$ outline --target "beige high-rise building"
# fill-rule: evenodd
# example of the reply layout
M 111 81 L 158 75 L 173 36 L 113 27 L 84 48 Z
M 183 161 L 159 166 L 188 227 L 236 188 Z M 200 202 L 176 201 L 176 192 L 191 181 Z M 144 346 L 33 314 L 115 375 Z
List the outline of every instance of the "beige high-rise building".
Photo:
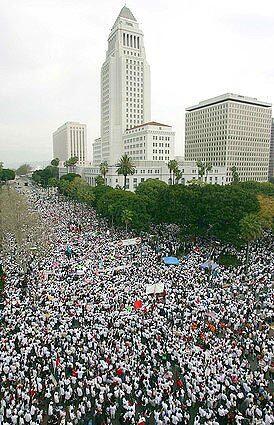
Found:
M 108 47 L 105 61 L 102 66 L 101 73 L 101 160 L 106 160 L 110 164 L 116 164 L 124 152 L 123 137 L 125 130 L 141 124 L 150 121 L 151 108 L 150 79 L 150 68 L 146 60 L 143 34 L 136 19 L 130 10 L 125 5 L 120 12 L 111 30 L 108 40 Z M 97 139 L 94 147 L 97 152 L 99 151 Z
M 63 162 L 74 156 L 78 156 L 78 164 L 82 166 L 85 165 L 87 159 L 86 124 L 81 124 L 77 122 L 67 122 L 57 129 L 53 134 L 53 158 L 59 158 L 60 161 Z
M 253 180 L 258 181 L 267 181 L 268 177 L 270 142 L 272 106 L 271 104 L 252 98 L 229 93 L 200 102 L 199 104 L 186 109 L 185 138 L 185 159 L 206 162 L 208 162 L 215 166 L 222 166 L 226 167 L 226 181 L 229 183 L 232 179 L 231 167 L 235 166 L 241 181 Z

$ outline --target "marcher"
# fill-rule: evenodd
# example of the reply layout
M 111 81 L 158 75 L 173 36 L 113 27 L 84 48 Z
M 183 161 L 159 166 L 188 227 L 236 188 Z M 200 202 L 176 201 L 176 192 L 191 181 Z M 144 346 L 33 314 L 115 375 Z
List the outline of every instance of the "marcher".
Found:
M 6 296 L 1 317 L 0 386 L 0 424 L 42 424 L 46 420 L 48 424 L 109 424 L 113 423 L 134 424 L 188 424 L 192 418 L 195 424 L 274 424 L 273 405 L 270 389 L 270 372 L 274 345 L 268 333 L 272 322 L 271 277 L 274 272 L 274 258 L 273 241 L 270 237 L 252 246 L 250 270 L 247 275 L 242 266 L 230 270 L 220 267 L 211 280 L 198 266 L 207 259 L 208 246 L 202 242 L 177 266 L 164 266 L 160 252 L 171 254 L 176 251 L 176 241 L 165 240 L 164 232 L 160 237 L 156 252 L 147 241 L 143 243 L 141 263 L 139 246 L 120 247 L 117 242 L 126 237 L 123 230 L 112 229 L 89 208 L 73 206 L 71 202 L 44 197 L 41 191 L 32 193 L 30 188 L 29 197 L 34 209 L 39 213 L 49 232 L 49 246 L 42 259 L 32 258 L 28 274 L 22 278 L 12 256 L 5 262 L 6 282 Z M 165 288 L 164 296 L 146 295 L 146 284 L 163 283 Z

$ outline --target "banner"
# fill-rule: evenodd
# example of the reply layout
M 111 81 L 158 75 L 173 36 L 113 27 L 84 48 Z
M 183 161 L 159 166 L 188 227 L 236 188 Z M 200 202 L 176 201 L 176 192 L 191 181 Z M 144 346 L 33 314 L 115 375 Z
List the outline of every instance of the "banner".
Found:
M 159 283 L 155 284 L 150 284 L 146 285 L 146 294 L 155 294 L 162 293 L 164 290 L 164 283 Z
M 131 239 L 127 239 L 121 240 L 117 243 L 119 247 L 120 246 L 125 246 L 136 245 L 141 244 L 141 238 L 133 238 Z

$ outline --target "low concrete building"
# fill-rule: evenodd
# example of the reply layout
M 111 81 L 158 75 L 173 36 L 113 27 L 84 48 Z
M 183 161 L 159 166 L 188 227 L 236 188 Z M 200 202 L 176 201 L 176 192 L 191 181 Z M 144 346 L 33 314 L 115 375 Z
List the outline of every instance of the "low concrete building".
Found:
M 167 163 L 161 161 L 157 161 L 134 161 L 135 169 L 135 174 L 127 176 L 126 185 L 126 189 L 133 191 L 136 189 L 139 184 L 149 179 L 157 179 L 169 184 L 171 183 L 170 178 L 170 172 Z M 185 161 L 178 158 L 178 168 L 183 173 L 178 183 L 181 184 L 187 184 L 194 179 L 198 180 L 198 169 L 194 161 Z M 80 167 L 76 167 L 75 172 L 81 175 L 91 186 L 95 186 L 96 178 L 100 173 L 100 167 L 93 165 L 94 166 Z M 203 180 L 208 182 L 210 184 L 215 184 L 224 185 L 226 180 L 226 167 L 221 167 L 213 166 L 212 170 L 207 175 Z M 114 188 L 123 187 L 124 183 L 124 177 L 116 173 L 116 166 L 109 166 L 108 172 L 106 175 L 106 184 Z M 66 174 L 67 170 L 61 167 L 60 170 L 60 176 Z
M 170 125 L 160 123 L 152 121 L 152 122 L 145 123 L 126 130 L 123 136 L 124 150 L 125 154 L 131 157 L 133 161 L 161 161 L 168 162 L 169 160 L 174 158 L 174 141 L 175 133 Z

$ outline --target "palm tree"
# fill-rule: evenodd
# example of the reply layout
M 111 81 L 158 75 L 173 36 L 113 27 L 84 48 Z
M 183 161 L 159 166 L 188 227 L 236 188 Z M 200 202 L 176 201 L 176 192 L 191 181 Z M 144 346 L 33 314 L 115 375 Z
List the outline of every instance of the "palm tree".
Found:
M 262 235 L 263 230 L 262 229 L 262 223 L 260 218 L 257 214 L 251 213 L 247 215 L 240 221 L 240 227 L 242 239 L 247 243 L 246 256 L 246 271 L 247 273 L 249 261 L 249 257 L 250 243 L 255 240 L 260 238 Z
M 202 180 L 204 175 L 205 175 L 206 170 L 206 166 L 203 162 L 199 160 L 199 161 L 196 162 L 196 165 L 198 169 L 198 178 Z
M 181 180 L 183 176 L 183 172 L 177 168 L 175 171 L 175 184 L 178 184 L 179 182 L 179 180 Z
M 168 166 L 170 174 L 170 179 L 169 177 L 170 184 L 174 184 L 174 179 L 176 171 L 178 168 L 178 162 L 175 160 L 171 160 L 168 162 Z M 173 174 L 173 179 L 172 176 L 172 172 Z
M 68 160 L 64 162 L 64 167 L 66 167 L 67 171 L 67 175 L 68 173 L 68 169 L 69 171 L 70 164 L 69 160 Z
M 108 165 L 107 161 L 103 161 L 100 165 L 100 172 L 102 175 L 104 179 L 105 182 L 105 178 L 108 171 Z
M 206 161 L 205 168 L 205 180 L 207 180 L 207 178 L 208 172 L 212 171 L 212 167 L 213 168 L 211 163 L 207 162 Z
M 133 175 L 135 171 L 135 166 L 132 162 L 130 157 L 126 154 L 124 154 L 121 158 L 117 165 L 117 170 L 118 175 L 123 175 L 124 177 L 124 191 L 126 188 L 126 181 L 127 175 Z
M 78 161 L 78 157 L 76 156 L 71 157 L 68 161 L 69 162 L 69 166 L 72 167 L 73 173 L 75 169 L 75 167 Z
M 60 162 L 59 158 L 54 158 L 53 160 L 52 158 L 51 165 L 54 166 L 58 167 L 59 166 L 59 162 Z
M 230 169 L 230 170 L 232 174 L 232 183 L 230 184 L 238 184 L 239 182 L 239 176 L 236 166 L 232 166 Z
M 125 224 L 126 228 L 126 232 L 127 234 L 128 226 L 132 221 L 133 219 L 133 212 L 131 210 L 125 209 L 122 212 L 121 221 Z

